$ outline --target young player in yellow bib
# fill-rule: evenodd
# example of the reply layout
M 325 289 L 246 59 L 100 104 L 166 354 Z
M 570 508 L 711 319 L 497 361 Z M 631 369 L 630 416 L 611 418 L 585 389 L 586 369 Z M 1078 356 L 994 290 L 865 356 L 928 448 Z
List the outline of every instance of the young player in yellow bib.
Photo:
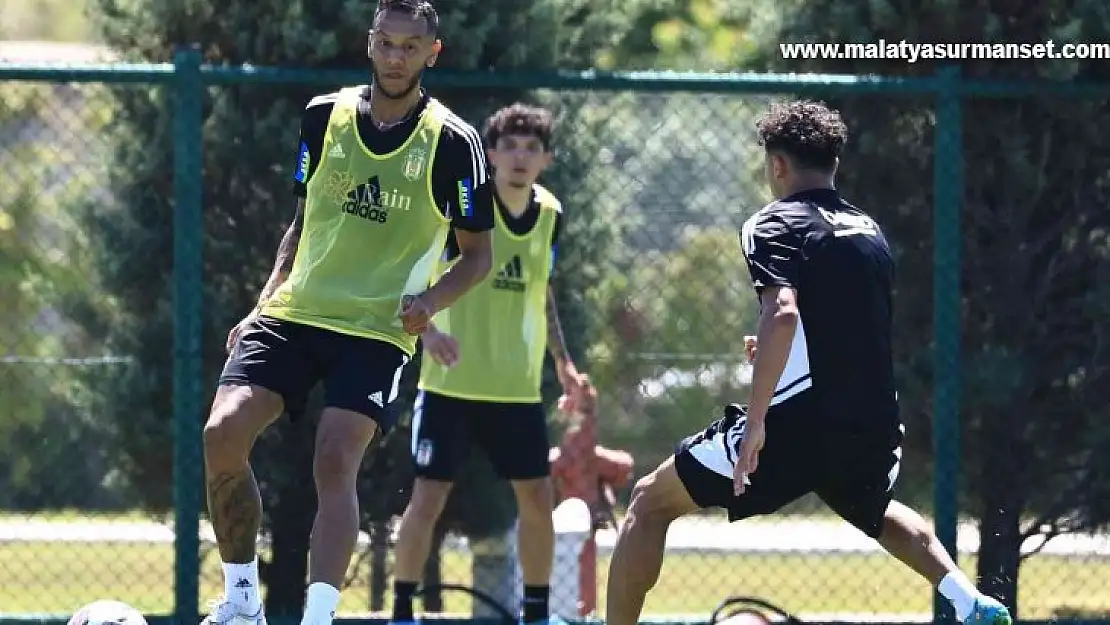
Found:
M 294 188 L 299 198 L 294 219 L 281 243 L 276 264 L 255 308 L 228 336 L 229 355 L 204 432 L 209 511 L 224 570 L 226 595 L 205 619 L 206 625 L 264 625 L 255 548 L 261 517 L 261 500 L 248 458 L 257 435 L 285 409 L 296 413 L 315 384 L 323 382 L 326 400 L 316 435 L 314 467 L 318 509 L 310 539 L 309 586 L 302 625 L 331 625 L 358 532 L 357 472 L 373 435 L 391 426 L 399 378 L 431 316 L 451 305 L 491 270 L 492 193 L 483 145 L 477 131 L 419 88 L 422 72 L 433 65 L 442 46 L 436 38 L 438 16 L 428 0 L 380 0 L 367 43 L 373 83 L 313 98 L 303 113 Z M 449 231 L 461 250 L 459 262 L 428 289 Z
M 516 104 L 496 112 L 486 123 L 485 138 L 494 172 L 495 203 L 494 258 L 491 275 L 450 310 L 438 314 L 422 338 L 425 352 L 413 420 L 412 450 L 417 478 L 411 500 L 402 518 L 395 554 L 395 598 L 392 619 L 395 625 L 414 622 L 413 597 L 429 553 L 433 527 L 446 502 L 456 471 L 474 444 L 482 449 L 499 475 L 512 483 L 519 510 L 519 550 L 524 585 L 522 619 L 526 623 L 548 622 L 549 581 L 553 559 L 552 492 L 549 471 L 546 417 L 540 392 L 545 347 L 551 352 L 567 400 L 573 403 L 582 380 L 566 350 L 549 281 L 555 259 L 562 212 L 557 198 L 534 181 L 551 161 L 551 115 L 547 110 Z M 451 241 L 443 258 L 448 266 L 457 261 L 458 247 Z

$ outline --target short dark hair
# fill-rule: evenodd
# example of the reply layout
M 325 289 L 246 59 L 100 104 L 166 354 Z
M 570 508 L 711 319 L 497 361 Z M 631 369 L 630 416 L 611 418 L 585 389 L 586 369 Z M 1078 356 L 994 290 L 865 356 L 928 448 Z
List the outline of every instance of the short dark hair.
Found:
M 803 100 L 772 105 L 757 123 L 757 131 L 760 145 L 768 151 L 780 151 L 793 159 L 799 166 L 825 171 L 832 171 L 848 137 L 848 130 L 839 113 L 823 103 Z
M 373 18 L 375 24 L 381 14 L 386 11 L 395 11 L 410 15 L 414 18 L 423 18 L 427 22 L 429 34 L 436 35 L 439 27 L 439 15 L 431 0 L 379 0 Z
M 550 148 L 553 130 L 553 117 L 551 112 L 544 108 L 518 102 L 497 111 L 487 119 L 484 130 L 484 138 L 488 147 L 494 148 L 499 138 L 506 135 L 529 135 L 534 136 L 540 140 L 546 151 Z

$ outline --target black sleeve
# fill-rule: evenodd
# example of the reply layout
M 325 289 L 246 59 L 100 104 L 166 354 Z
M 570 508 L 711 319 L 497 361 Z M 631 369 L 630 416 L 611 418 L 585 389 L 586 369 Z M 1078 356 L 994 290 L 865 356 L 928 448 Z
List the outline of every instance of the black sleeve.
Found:
M 458 256 L 460 252 L 454 230 L 448 231 L 443 257 L 443 261 L 449 261 L 454 259 Z
M 761 211 L 744 223 L 741 233 L 741 240 L 753 286 L 758 290 L 768 286 L 780 286 L 797 287 L 801 256 L 801 239 L 772 207 Z
M 296 164 L 293 177 L 293 189 L 296 196 L 304 198 L 306 194 L 306 185 L 320 163 L 327 123 L 335 103 L 335 93 L 315 97 L 310 101 L 302 115 Z
M 557 246 L 562 233 L 564 216 L 561 211 L 556 213 L 555 224 L 552 233 L 551 240 L 551 244 L 554 249 Z
M 562 233 L 564 216 L 562 212 L 557 212 L 556 219 L 551 238 L 550 265 L 552 276 L 558 260 L 558 253 L 559 239 Z
M 433 193 L 438 206 L 444 214 L 450 217 L 453 228 L 473 232 L 484 232 L 492 229 L 494 216 L 493 183 L 482 140 L 477 131 L 454 115 L 450 115 L 445 125 L 437 147 L 432 173 Z

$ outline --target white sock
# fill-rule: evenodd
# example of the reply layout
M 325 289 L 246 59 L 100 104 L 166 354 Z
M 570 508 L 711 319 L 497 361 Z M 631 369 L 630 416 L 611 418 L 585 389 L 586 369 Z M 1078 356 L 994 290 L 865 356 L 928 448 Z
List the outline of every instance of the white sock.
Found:
M 225 597 L 237 605 L 244 615 L 255 615 L 261 607 L 261 599 L 259 589 L 258 561 L 256 556 L 251 563 L 223 563 L 225 586 Z
M 948 574 L 943 578 L 938 586 L 938 591 L 951 602 L 955 610 L 957 618 L 961 621 L 965 621 L 974 609 L 979 592 L 967 577 L 962 572 L 956 571 Z
M 316 582 L 309 585 L 306 599 L 305 612 L 301 622 L 302 625 L 331 625 L 334 619 L 340 596 L 340 590 L 326 583 Z

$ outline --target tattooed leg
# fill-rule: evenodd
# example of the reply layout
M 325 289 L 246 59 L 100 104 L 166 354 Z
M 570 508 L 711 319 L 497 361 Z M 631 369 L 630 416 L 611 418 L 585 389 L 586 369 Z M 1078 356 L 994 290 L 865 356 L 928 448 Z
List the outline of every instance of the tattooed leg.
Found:
M 204 450 L 206 467 L 208 510 L 210 519 L 218 544 L 219 552 L 224 563 L 253 563 L 256 554 L 255 547 L 262 516 L 262 505 L 257 483 L 249 463 L 250 452 L 258 433 L 276 418 L 282 407 L 281 397 L 272 392 L 258 387 L 235 386 L 221 386 L 218 391 L 209 420 L 204 429 Z
M 208 480 L 208 494 L 210 518 L 216 538 L 221 559 L 224 563 L 249 563 L 255 558 L 257 536 L 261 526 L 262 506 L 259 490 L 252 470 L 247 464 L 240 472 L 216 474 Z

